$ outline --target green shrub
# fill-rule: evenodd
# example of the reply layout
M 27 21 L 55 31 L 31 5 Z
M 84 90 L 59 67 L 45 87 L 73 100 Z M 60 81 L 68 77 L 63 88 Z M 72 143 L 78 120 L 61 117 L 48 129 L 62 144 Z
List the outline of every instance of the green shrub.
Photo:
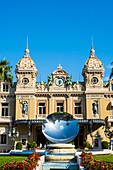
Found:
M 16 147 L 17 150 L 22 150 L 22 142 L 17 142 Z
M 87 141 L 85 141 L 84 144 L 84 148 L 91 148 L 91 146 L 89 142 Z
M 106 141 L 102 141 L 101 146 L 102 144 L 102 149 L 108 149 L 108 142 Z
M 32 143 L 32 148 L 36 148 L 37 146 L 36 142 L 34 140 Z
M 31 142 L 29 140 L 27 143 L 27 149 L 29 150 L 31 147 Z
M 30 149 L 35 149 L 37 146 L 36 142 L 34 141 L 28 141 L 27 144 L 28 151 Z

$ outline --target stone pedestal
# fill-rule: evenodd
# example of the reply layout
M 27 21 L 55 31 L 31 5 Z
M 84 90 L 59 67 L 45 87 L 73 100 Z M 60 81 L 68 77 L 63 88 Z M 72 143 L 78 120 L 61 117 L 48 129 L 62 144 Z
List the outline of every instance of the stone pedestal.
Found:
M 46 155 L 45 158 L 45 162 L 42 167 L 42 170 L 59 170 L 63 169 L 68 170 L 78 170 L 79 168 L 79 164 L 77 162 L 77 158 L 76 153 L 75 146 L 71 144 L 49 144 L 51 145 L 47 145 Z

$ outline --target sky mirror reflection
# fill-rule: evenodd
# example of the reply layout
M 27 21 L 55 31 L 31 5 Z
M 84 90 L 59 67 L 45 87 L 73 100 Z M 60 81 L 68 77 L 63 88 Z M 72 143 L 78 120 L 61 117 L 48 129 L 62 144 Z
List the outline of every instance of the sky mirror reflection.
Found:
M 73 118 L 73 116 L 68 113 L 53 113 L 46 117 L 46 119 L 42 126 L 42 131 L 46 138 L 50 141 L 54 143 L 67 143 L 73 140 L 77 135 L 79 131 L 79 128 L 78 121 Z

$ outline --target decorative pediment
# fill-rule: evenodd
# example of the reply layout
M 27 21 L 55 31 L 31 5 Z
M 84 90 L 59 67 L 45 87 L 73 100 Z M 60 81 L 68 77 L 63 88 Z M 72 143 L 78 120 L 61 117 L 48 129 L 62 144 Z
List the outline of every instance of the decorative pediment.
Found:
M 62 66 L 59 64 L 57 68 L 59 68 L 53 72 L 52 75 L 68 75 L 68 73 L 66 71 L 62 70 Z

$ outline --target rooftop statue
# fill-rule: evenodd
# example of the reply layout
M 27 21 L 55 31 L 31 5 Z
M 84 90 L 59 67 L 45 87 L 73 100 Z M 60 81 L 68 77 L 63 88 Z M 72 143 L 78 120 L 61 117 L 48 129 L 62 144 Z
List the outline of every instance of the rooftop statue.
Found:
M 72 76 L 66 76 L 66 86 L 72 85 Z
M 48 76 L 48 86 L 52 86 L 53 82 L 52 77 L 50 76 Z

